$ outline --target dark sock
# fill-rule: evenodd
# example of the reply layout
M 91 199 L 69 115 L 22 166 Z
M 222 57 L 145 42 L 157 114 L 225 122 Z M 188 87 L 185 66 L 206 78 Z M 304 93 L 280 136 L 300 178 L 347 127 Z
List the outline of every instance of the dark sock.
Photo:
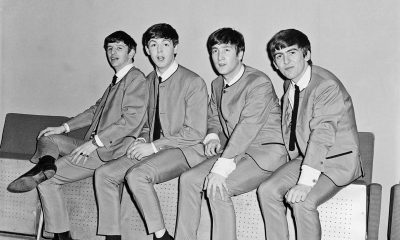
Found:
M 105 240 L 121 240 L 121 235 L 106 235 L 106 236 Z
M 39 157 L 39 161 L 37 165 L 38 166 L 39 166 L 42 171 L 54 170 L 55 173 L 57 169 L 57 168 L 55 164 L 55 160 L 57 160 L 53 157 L 48 155 L 46 155 L 40 158 Z
M 54 238 L 56 239 L 63 240 L 72 240 L 71 236 L 70 231 L 68 231 L 59 233 L 56 234 L 58 238 Z
M 46 155 L 40 158 L 39 159 L 38 165 L 39 164 L 43 164 L 47 165 L 50 164 L 54 164 L 55 162 L 55 158 L 49 155 Z

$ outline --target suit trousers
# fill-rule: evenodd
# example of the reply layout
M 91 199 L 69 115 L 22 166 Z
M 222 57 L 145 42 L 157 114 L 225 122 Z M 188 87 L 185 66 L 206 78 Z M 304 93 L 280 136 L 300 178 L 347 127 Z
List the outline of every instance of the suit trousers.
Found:
M 78 164 L 76 164 L 71 162 L 72 158 L 69 154 L 77 147 L 84 143 L 84 140 L 76 139 L 62 135 L 51 135 L 46 137 L 42 137 L 38 140 L 37 149 L 32 159 L 32 162 L 37 162 L 37 159 L 45 155 L 52 155 L 56 160 L 57 171 L 54 177 L 38 185 L 38 189 L 44 215 L 45 225 L 45 230 L 49 232 L 57 233 L 69 231 L 70 227 L 66 203 L 64 199 L 61 187 L 62 185 L 73 182 L 93 176 L 95 169 L 104 164 L 100 159 L 96 151 L 92 152 L 89 156 L 84 165 L 82 161 Z M 59 156 L 63 156 L 58 159 Z
M 146 223 L 148 232 L 152 233 L 165 228 L 164 221 L 158 197 L 154 188 L 154 184 L 165 182 L 177 177 L 190 168 L 184 155 L 179 148 L 174 148 L 170 149 L 166 149 L 149 156 L 128 170 L 125 178 L 140 212 L 144 218 Z
M 236 169 L 227 177 L 226 182 L 228 192 L 224 191 L 225 196 L 222 199 L 218 190 L 214 198 L 208 198 L 211 207 L 212 217 L 212 239 L 218 240 L 222 239 L 231 240 L 236 240 L 236 218 L 233 204 L 231 197 L 245 193 L 255 189 L 270 176 L 273 172 L 262 170 L 250 156 L 246 155 L 237 163 Z M 197 239 L 197 231 L 199 226 L 201 214 L 201 205 L 203 193 L 203 186 L 206 178 L 215 163 L 218 160 L 219 154 L 206 160 L 190 170 L 182 174 L 180 181 L 177 223 L 175 236 L 175 240 L 193 240 Z
M 297 182 L 300 174 L 302 159 L 295 159 L 278 168 L 267 181 L 260 185 L 258 192 L 258 197 L 264 219 L 267 240 L 282 240 L 289 239 L 287 220 L 286 216 L 285 195 Z M 297 240 L 321 240 L 321 226 L 317 207 L 331 198 L 343 187 L 336 186 L 326 175 L 321 174 L 317 182 L 308 194 L 305 200 L 297 203 L 291 204 L 295 221 Z
M 107 163 L 95 170 L 95 176 L 94 180 L 96 192 L 96 198 L 98 206 L 98 235 L 121 235 L 121 204 L 123 185 L 126 173 L 130 168 L 139 162 L 138 160 L 129 158 L 125 156 Z

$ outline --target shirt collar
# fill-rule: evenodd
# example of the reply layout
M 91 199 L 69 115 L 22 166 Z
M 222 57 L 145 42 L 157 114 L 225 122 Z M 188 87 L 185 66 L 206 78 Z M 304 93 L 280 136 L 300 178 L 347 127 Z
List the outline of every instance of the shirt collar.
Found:
M 157 70 L 156 69 L 157 75 L 157 76 L 162 78 L 162 82 L 163 82 L 169 78 L 177 69 L 178 68 L 178 64 L 174 59 L 174 61 L 166 71 L 162 74 Z
M 300 91 L 301 91 L 307 87 L 311 79 L 311 67 L 312 66 L 308 65 L 306 70 L 303 76 L 301 77 L 297 83 L 293 83 L 295 82 L 291 81 L 292 86 L 296 85 L 298 86 Z
M 133 67 L 133 63 L 131 63 L 127 65 L 120 70 L 114 75 L 117 76 L 116 84 L 117 83 L 128 73 L 128 71 Z
M 229 83 L 227 82 L 225 78 L 224 77 L 224 81 L 225 85 L 231 86 L 239 80 L 242 76 L 245 70 L 245 68 L 243 64 L 242 65 L 239 72 L 235 75 Z

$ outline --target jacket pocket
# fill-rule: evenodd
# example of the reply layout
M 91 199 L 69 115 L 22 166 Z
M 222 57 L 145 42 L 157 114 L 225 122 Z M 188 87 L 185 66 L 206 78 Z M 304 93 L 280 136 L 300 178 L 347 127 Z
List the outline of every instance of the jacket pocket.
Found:
M 261 145 L 267 145 L 274 144 L 286 146 L 285 145 L 284 143 L 274 142 L 270 142 L 268 143 L 261 143 Z
M 334 155 L 327 157 L 326 158 L 326 159 L 330 159 L 335 158 L 346 155 L 350 154 L 354 151 L 348 151 L 346 152 Z

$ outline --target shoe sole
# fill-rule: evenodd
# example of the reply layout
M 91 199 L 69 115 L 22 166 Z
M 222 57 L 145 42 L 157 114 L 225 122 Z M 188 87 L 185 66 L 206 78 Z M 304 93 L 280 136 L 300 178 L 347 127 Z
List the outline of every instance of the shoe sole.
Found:
M 14 193 L 21 193 L 28 192 L 32 190 L 38 186 L 39 184 L 48 179 L 49 179 L 54 176 L 55 172 L 54 170 L 47 170 L 43 172 L 42 171 L 37 174 L 33 176 L 28 176 L 19 178 L 15 180 L 11 183 L 9 185 L 7 188 L 8 191 Z

